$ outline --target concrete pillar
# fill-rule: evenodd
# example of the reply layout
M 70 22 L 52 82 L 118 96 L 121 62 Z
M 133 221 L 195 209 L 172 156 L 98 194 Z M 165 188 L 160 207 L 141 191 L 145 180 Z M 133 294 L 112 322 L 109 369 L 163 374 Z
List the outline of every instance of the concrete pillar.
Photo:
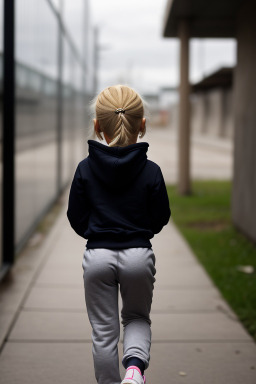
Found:
M 188 21 L 184 19 L 179 22 L 179 33 L 178 33 L 180 40 L 180 77 L 179 100 L 179 115 L 178 138 L 178 190 L 181 195 L 190 194 L 190 108 L 189 97 L 190 93 L 189 76 L 189 28 Z
M 255 148 L 256 138 L 256 111 L 255 107 L 256 93 L 256 70 L 256 34 L 255 21 L 256 3 L 252 0 L 242 2 L 238 15 L 237 22 L 237 41 L 238 45 L 237 58 L 237 65 L 235 70 L 234 93 L 234 121 L 235 125 L 234 146 L 234 169 L 232 195 L 232 217 L 234 224 L 250 238 L 256 241 L 256 152 Z

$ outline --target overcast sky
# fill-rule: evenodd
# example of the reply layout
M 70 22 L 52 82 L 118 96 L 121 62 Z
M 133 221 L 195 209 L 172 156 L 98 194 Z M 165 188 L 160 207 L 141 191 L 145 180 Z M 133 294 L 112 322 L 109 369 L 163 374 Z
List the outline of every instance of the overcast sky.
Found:
M 106 0 L 90 0 L 91 23 L 98 26 L 100 30 L 100 44 L 102 48 L 100 52 L 99 73 L 99 90 L 109 85 L 119 83 L 127 83 L 134 87 L 141 92 L 156 92 L 161 86 L 176 86 L 179 80 L 178 63 L 179 44 L 177 39 L 163 38 L 162 34 L 164 13 L 167 0 Z M 190 45 L 191 54 L 190 69 L 190 81 L 199 81 L 204 75 L 224 66 L 234 65 L 236 61 L 236 42 L 231 39 L 192 39 Z

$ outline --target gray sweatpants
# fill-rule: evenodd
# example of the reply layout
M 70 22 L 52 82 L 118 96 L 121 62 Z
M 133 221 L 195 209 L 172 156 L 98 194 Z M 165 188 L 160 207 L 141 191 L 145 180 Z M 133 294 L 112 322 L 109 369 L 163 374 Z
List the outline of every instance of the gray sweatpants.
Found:
M 89 320 L 92 327 L 93 355 L 96 381 L 100 384 L 120 384 L 121 380 L 119 369 L 118 346 L 120 331 L 118 300 L 118 290 L 119 284 L 123 304 L 121 312 L 123 331 L 123 356 L 122 363 L 125 367 L 125 361 L 131 357 L 137 357 L 142 360 L 147 368 L 149 364 L 151 340 L 151 325 L 150 314 L 155 278 L 155 256 L 152 248 L 139 247 L 119 250 L 101 248 L 85 249 L 82 265 L 84 271 L 83 275 L 85 292 L 85 299 Z

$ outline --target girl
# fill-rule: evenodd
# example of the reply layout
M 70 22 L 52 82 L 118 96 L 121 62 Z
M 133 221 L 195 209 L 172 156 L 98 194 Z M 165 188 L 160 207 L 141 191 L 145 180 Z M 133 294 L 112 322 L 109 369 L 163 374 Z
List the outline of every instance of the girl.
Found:
M 127 372 L 121 384 L 145 384 L 144 370 L 149 367 L 151 339 L 151 323 L 150 314 L 155 278 L 155 257 L 150 239 L 168 223 L 171 213 L 165 183 L 160 167 L 155 163 L 147 158 L 148 142 L 137 143 L 137 137 L 143 137 L 146 131 L 143 102 L 140 96 L 128 86 L 116 85 L 104 89 L 96 98 L 96 119 L 94 119 L 94 129 L 99 139 L 103 141 L 102 132 L 108 145 L 88 139 L 89 155 L 78 164 L 71 187 L 67 215 L 72 228 L 83 238 L 88 239 L 82 262 L 86 305 L 90 323 L 92 327 L 93 355 L 96 381 L 100 384 L 120 384 L 121 380 L 119 369 L 118 344 L 120 333 L 118 302 L 118 289 L 119 285 L 123 304 L 121 313 L 123 329 L 123 354 L 122 363 Z

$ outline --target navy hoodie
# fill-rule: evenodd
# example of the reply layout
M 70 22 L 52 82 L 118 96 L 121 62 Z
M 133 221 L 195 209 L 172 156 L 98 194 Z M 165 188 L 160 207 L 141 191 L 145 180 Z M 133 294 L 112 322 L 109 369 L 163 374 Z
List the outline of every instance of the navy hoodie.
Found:
M 88 140 L 89 155 L 78 164 L 71 186 L 67 214 L 70 224 L 77 234 L 88 240 L 85 248 L 102 248 L 119 249 L 135 247 L 152 247 L 150 240 L 156 234 L 168 223 L 171 213 L 168 197 L 164 180 L 160 167 L 154 162 L 148 159 L 146 154 L 149 146 L 148 142 L 141 142 L 122 147 L 110 147 L 94 140 Z

